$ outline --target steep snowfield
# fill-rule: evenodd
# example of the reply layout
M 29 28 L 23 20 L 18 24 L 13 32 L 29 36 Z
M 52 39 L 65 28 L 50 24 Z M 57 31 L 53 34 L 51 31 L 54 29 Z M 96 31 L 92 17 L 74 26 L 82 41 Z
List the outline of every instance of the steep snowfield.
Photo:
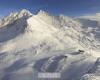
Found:
M 95 70 L 94 68 L 97 57 L 100 57 L 99 53 L 100 51 L 99 41 L 96 37 L 94 33 L 91 33 L 89 30 L 90 30 L 94 28 L 95 27 L 92 28 L 87 31 L 88 28 L 87 24 L 83 23 L 80 18 L 74 19 L 63 15 L 57 16 L 52 16 L 45 12 L 41 10 L 38 14 L 34 15 L 30 13 L 30 12 L 26 10 L 22 10 L 22 11 L 14 13 L 12 13 L 8 16 L 0 20 L 0 80 L 39 80 L 38 77 L 38 72 L 56 72 L 61 73 L 61 79 L 59 80 L 80 80 L 80 79 L 84 80 L 84 75 L 88 74 L 88 73 L 91 69 Z M 85 52 L 80 52 L 77 50 L 82 50 Z M 93 23 L 92 24 L 90 20 L 90 25 L 94 24 Z M 84 28 L 84 26 L 87 26 L 87 27 Z M 94 75 L 97 76 L 99 75 Z

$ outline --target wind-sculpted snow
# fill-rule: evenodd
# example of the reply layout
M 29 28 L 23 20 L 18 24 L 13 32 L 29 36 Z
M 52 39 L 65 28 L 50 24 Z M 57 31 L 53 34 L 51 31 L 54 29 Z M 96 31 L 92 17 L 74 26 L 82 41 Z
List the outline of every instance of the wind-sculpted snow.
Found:
M 94 65 L 88 72 L 88 74 L 84 75 L 81 80 L 99 80 L 100 78 L 100 58 L 98 58 Z
M 66 53 L 62 51 L 61 51 L 62 53 L 60 55 L 58 54 L 59 52 L 56 52 L 56 54 L 52 52 L 52 54 L 48 53 L 49 54 L 51 54 L 47 56 L 47 53 L 41 53 L 41 55 L 33 55 L 33 57 L 31 53 L 30 53 L 22 55 L 21 55 L 23 52 L 19 54 L 19 56 L 14 55 L 15 54 L 10 54 L 10 56 L 7 56 L 5 57 L 10 59 L 13 57 L 11 56 L 15 57 L 17 57 L 13 59 L 8 61 L 9 60 L 5 61 L 6 60 L 2 61 L 2 66 L 7 66 L 4 68 L 5 67 L 0 67 L 4 69 L 4 72 L 1 73 L 4 74 L 1 80 L 19 80 L 24 79 L 24 76 L 25 78 L 27 73 L 27 79 L 32 80 L 34 80 L 34 76 L 35 78 L 37 75 L 37 79 L 35 80 L 38 80 L 38 72 L 56 72 L 61 73 L 62 77 L 61 76 L 61 80 L 71 80 L 76 79 L 74 80 L 81 79 L 79 78 L 83 75 L 89 70 L 93 67 L 95 60 L 95 58 L 93 61 L 93 57 L 89 55 L 81 54 L 71 53 L 71 54 L 66 52 Z M 7 64 L 5 64 L 3 63 L 7 62 Z M 35 75 L 34 73 L 35 71 Z M 8 64 L 10 65 L 7 65 Z
M 61 78 L 56 80 L 90 80 L 94 79 L 99 78 L 99 72 L 100 74 L 99 67 L 99 59 L 100 55 L 99 52 L 100 48 L 99 41 L 99 31 L 98 32 L 99 27 L 98 22 L 99 24 L 99 20 L 95 18 L 93 18 L 93 20 L 85 18 L 72 18 L 62 15 L 56 16 L 52 16 L 49 14 L 41 10 L 35 15 L 31 14 L 28 10 L 23 10 L 19 12 L 12 13 L 8 16 L 0 20 L 0 80 L 39 80 L 38 75 L 38 73 L 42 72 L 45 73 L 52 73 L 56 72 L 61 74 Z

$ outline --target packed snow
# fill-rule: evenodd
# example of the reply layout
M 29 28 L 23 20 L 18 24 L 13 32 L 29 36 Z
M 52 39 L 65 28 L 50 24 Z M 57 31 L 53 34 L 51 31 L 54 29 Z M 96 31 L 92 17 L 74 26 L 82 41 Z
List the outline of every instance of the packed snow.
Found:
M 69 17 L 61 14 L 62 15 L 56 16 L 52 16 L 46 12 L 41 10 L 35 15 L 34 15 L 27 10 L 24 9 L 23 11 L 17 12 L 12 13 L 9 15 L 5 17 L 0 20 L 0 80 L 49 80 L 47 79 L 41 79 L 38 77 L 38 73 L 60 73 L 61 75 L 60 79 L 55 79 L 58 80 L 99 80 L 100 78 L 100 50 L 100 36 L 99 38 L 100 32 L 100 25 L 99 18 L 100 14 L 99 13 L 95 15 L 91 16 L 85 16 L 74 18 Z M 54 79 L 49 79 L 52 80 Z

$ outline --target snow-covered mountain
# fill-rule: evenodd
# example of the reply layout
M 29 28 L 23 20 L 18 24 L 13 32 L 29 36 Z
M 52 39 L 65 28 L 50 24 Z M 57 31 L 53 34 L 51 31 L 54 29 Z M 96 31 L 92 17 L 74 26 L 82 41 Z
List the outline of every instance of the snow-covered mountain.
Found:
M 56 16 L 52 16 L 49 14 L 41 10 L 35 15 L 34 15 L 27 10 L 24 9 L 23 11 L 12 13 L 9 15 L 0 20 L 0 80 L 39 80 L 38 77 L 38 72 L 57 72 L 61 74 L 61 79 L 59 80 L 80 80 L 80 79 L 84 80 L 84 75 L 88 74 L 89 73 L 91 69 L 96 70 L 92 67 L 96 66 L 95 62 L 97 61 L 100 56 L 99 52 L 100 48 L 100 39 L 98 35 L 99 35 L 99 19 L 97 18 L 86 18 L 82 17 L 78 18 L 72 18 L 62 15 Z

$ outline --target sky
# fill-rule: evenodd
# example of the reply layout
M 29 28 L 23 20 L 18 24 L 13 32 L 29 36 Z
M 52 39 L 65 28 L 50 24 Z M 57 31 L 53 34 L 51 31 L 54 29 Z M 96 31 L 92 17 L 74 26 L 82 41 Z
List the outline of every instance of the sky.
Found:
M 15 11 L 19 11 L 23 9 L 27 9 L 34 14 L 36 14 L 37 11 L 42 10 L 46 11 L 51 14 L 56 15 L 62 14 L 70 16 L 78 16 L 88 14 L 94 14 L 100 12 L 100 0 L 0 0 L 0 16 L 4 16 L 10 13 L 11 12 Z

